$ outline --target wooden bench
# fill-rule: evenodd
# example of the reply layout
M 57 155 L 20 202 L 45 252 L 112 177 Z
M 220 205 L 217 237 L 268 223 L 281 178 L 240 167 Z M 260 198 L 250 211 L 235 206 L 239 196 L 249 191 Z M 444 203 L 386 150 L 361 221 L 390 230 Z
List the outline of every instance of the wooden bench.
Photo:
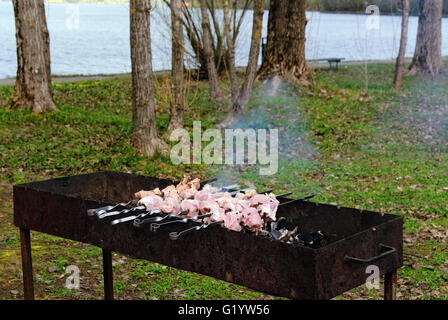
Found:
M 339 63 L 346 59 L 344 58 L 337 58 L 331 57 L 333 58 L 326 58 L 316 59 L 306 60 L 309 62 L 313 62 L 313 61 L 317 62 L 322 61 L 326 61 L 329 63 L 330 69 L 331 70 L 333 69 L 338 70 Z M 262 62 L 264 62 L 266 55 L 267 42 L 267 38 L 265 36 L 263 39 L 262 37 L 261 50 L 262 58 Z M 334 65 L 334 69 L 333 67 Z
M 344 58 L 323 58 L 319 59 L 316 59 L 306 60 L 310 62 L 317 61 L 315 62 L 326 61 L 329 63 L 330 69 L 331 70 L 333 69 L 338 70 L 339 63 L 346 59 Z

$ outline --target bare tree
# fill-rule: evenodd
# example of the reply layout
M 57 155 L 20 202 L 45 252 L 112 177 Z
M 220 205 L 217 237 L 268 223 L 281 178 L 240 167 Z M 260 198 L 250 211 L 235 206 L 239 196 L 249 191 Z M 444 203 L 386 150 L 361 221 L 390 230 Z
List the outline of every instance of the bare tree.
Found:
M 203 36 L 201 24 L 201 10 L 197 10 L 193 7 L 186 5 L 186 1 L 182 0 L 184 9 L 183 12 L 183 20 L 184 28 L 187 38 L 192 50 L 185 53 L 192 55 L 192 56 L 200 66 L 200 74 L 204 79 L 207 75 L 207 61 L 203 45 Z M 226 69 L 228 56 L 225 36 L 225 32 L 222 20 L 219 15 L 219 9 L 224 8 L 221 0 L 206 0 L 207 10 L 209 14 L 214 32 L 211 33 L 211 43 L 215 59 L 215 64 L 218 74 L 222 74 Z M 253 0 L 233 0 L 228 2 L 232 37 L 234 45 L 239 34 L 244 21 L 245 16 L 253 4 Z M 166 5 L 170 6 L 171 4 L 169 0 L 163 0 Z
M 13 0 L 16 29 L 17 71 L 17 75 L 15 85 L 15 91 L 12 100 L 14 105 L 24 108 L 31 108 L 34 113 L 39 113 L 48 109 L 57 110 L 52 97 L 49 34 L 46 22 L 45 9 L 43 0 Z
M 155 111 L 156 103 L 154 95 L 154 83 L 152 67 L 151 42 L 150 33 L 150 20 L 151 4 L 150 0 L 130 0 L 130 39 L 131 51 L 132 73 L 132 93 L 133 115 L 133 145 L 140 153 L 152 157 L 157 150 L 164 152 L 167 150 L 167 145 L 158 135 L 156 125 L 156 113 Z
M 305 85 L 311 85 L 313 81 L 305 59 L 305 49 L 306 35 L 305 31 L 307 23 L 306 12 L 307 4 L 307 0 L 298 0 L 294 1 L 286 0 L 271 0 L 271 6 L 269 11 L 267 43 L 265 59 L 259 72 L 260 78 L 273 78 L 278 76 L 288 81 Z
M 184 61 L 184 40 L 182 16 L 182 0 L 171 0 L 171 13 L 172 45 L 172 53 L 171 90 L 172 94 L 171 105 L 171 117 L 168 132 L 183 127 L 184 121 L 183 116 L 184 108 L 183 83 Z
M 409 73 L 411 75 L 422 74 L 438 75 L 443 69 L 441 44 L 442 40 L 442 34 L 441 30 L 442 24 L 442 20 L 443 0 L 420 0 L 419 9 L 420 10 L 416 46 L 412 64 Z
M 228 0 L 223 0 L 224 30 L 227 48 L 227 62 L 230 82 L 231 88 L 231 98 L 232 104 L 236 102 L 238 94 L 238 88 L 239 88 L 236 68 L 235 63 L 235 50 L 234 37 L 232 36 L 230 24 L 229 9 Z
M 254 6 L 252 31 L 251 42 L 248 65 L 246 69 L 245 78 L 239 94 L 237 98 L 232 104 L 232 108 L 227 117 L 220 125 L 223 127 L 230 123 L 234 115 L 242 113 L 246 110 L 253 90 L 253 86 L 258 70 L 258 63 L 260 51 L 260 45 L 262 33 L 262 26 L 264 11 L 264 5 L 263 0 L 255 0 Z
M 410 7 L 410 0 L 402 0 L 402 21 L 401 36 L 399 54 L 397 58 L 394 82 L 394 87 L 396 90 L 400 90 L 402 86 L 403 73 L 405 58 L 405 53 L 407 44 L 408 32 L 409 19 Z
M 200 0 L 201 14 L 202 20 L 203 42 L 204 52 L 206 60 L 208 75 L 210 87 L 210 94 L 213 99 L 217 100 L 222 98 L 222 93 L 219 87 L 219 81 L 215 63 L 215 59 L 214 52 L 212 46 L 212 42 L 211 32 L 206 0 Z

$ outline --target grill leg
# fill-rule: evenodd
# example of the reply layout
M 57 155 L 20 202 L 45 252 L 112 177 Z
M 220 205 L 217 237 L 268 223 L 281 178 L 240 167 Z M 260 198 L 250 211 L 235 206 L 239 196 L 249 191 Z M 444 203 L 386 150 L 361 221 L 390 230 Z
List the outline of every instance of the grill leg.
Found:
M 24 290 L 24 300 L 34 300 L 34 287 L 32 265 L 31 245 L 30 238 L 30 230 L 21 228 L 20 229 L 21 252 L 22 262 L 23 284 Z
M 113 300 L 114 298 L 113 287 L 113 282 L 112 261 L 112 254 L 111 250 L 106 249 L 102 249 L 103 257 L 103 266 L 104 286 L 105 300 Z
M 384 300 L 396 300 L 396 296 L 397 278 L 397 269 L 385 274 L 385 279 L 384 277 L 385 282 L 384 287 Z

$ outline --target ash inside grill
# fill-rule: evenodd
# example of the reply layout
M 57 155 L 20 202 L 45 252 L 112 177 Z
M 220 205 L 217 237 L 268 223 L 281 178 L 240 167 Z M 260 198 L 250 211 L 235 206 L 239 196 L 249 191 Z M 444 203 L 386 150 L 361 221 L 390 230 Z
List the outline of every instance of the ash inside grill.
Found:
M 290 244 L 303 246 L 313 248 L 315 249 L 323 247 L 327 245 L 331 242 L 331 236 L 324 231 L 318 230 L 314 232 L 309 232 L 301 233 L 300 230 L 300 226 L 299 226 L 285 218 L 286 217 L 281 217 L 275 222 L 268 223 L 265 229 L 266 230 L 262 235 L 271 239 L 284 242 Z

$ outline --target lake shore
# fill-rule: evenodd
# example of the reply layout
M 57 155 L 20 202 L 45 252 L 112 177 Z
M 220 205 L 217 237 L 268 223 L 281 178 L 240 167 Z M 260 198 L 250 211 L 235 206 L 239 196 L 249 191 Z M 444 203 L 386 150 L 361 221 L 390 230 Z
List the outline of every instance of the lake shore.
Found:
M 100 80 L 122 78 L 128 78 L 132 75 L 129 73 L 120 73 L 116 74 L 107 74 L 85 75 L 52 75 L 52 82 L 74 82 L 90 80 Z M 311 68 L 324 68 L 328 66 L 328 62 L 320 62 L 313 61 L 308 63 Z M 344 61 L 340 63 L 340 67 L 344 66 L 355 65 L 363 65 L 366 61 Z M 388 64 L 396 62 L 393 58 L 388 60 L 368 60 L 367 63 L 370 64 L 374 64 L 383 63 Z M 15 78 L 8 78 L 4 79 L 0 79 L 0 86 L 13 85 L 15 82 Z M 163 71 L 155 71 L 154 74 L 157 75 L 162 75 L 169 74 L 171 70 L 165 70 Z M 245 72 L 245 67 L 237 67 L 237 72 Z M 411 62 L 412 58 L 406 58 L 406 62 Z

